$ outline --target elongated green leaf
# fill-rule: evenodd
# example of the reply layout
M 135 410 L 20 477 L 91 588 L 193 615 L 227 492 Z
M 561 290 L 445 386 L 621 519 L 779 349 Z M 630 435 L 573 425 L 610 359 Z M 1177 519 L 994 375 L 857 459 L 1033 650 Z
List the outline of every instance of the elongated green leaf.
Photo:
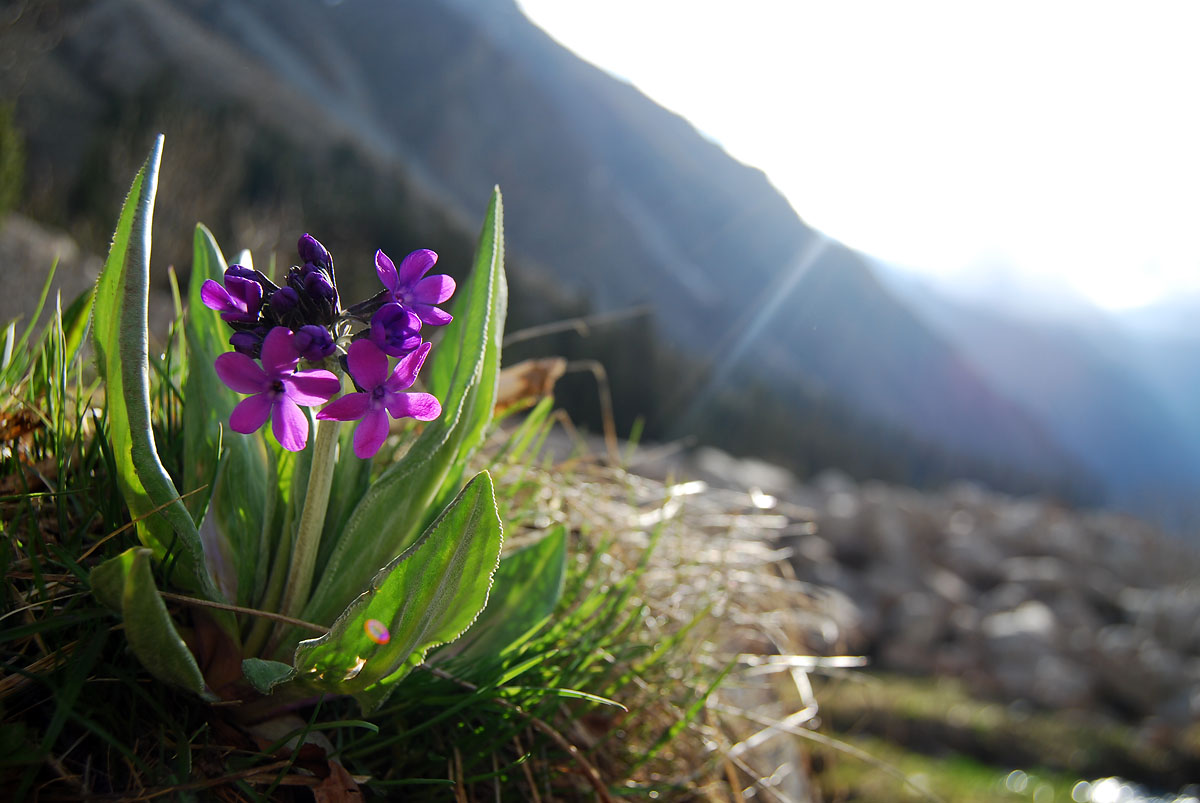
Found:
M 323 536 L 316 562 L 316 566 L 325 566 L 336 545 L 350 515 L 369 487 L 372 464 L 370 460 L 359 459 L 353 452 L 354 426 L 343 426 L 339 434 L 338 456 L 333 477 L 323 531 Z
M 241 604 L 252 604 L 256 593 L 264 534 L 264 512 L 274 501 L 267 496 L 274 491 L 266 486 L 268 453 L 262 436 L 236 434 L 224 429 L 230 414 L 241 398 L 218 379 L 213 366 L 217 357 L 228 350 L 229 329 L 217 312 L 204 306 L 200 293 L 206 279 L 221 281 L 227 264 L 212 234 L 204 225 L 197 225 L 194 238 L 193 269 L 189 284 L 185 332 L 187 340 L 188 369 L 184 392 L 184 421 L 185 489 L 190 491 L 207 484 L 208 492 L 195 494 L 191 512 L 196 519 L 205 523 L 201 529 L 209 568 L 223 594 Z
M 356 695 L 396 681 L 422 660 L 429 649 L 457 638 L 469 627 L 486 603 L 500 554 L 502 536 L 490 475 L 479 473 L 416 543 L 377 574 L 366 592 L 360 595 L 334 623 L 329 635 L 300 643 L 293 662 L 301 677 L 320 689 Z M 387 628 L 389 638 L 381 639 L 368 630 L 369 620 L 376 620 Z M 359 697 L 367 709 L 382 698 L 377 690 Z
M 472 275 L 460 290 L 455 320 L 439 348 L 458 354 L 452 375 L 442 388 L 443 415 L 429 424 L 405 456 L 373 483 L 349 517 L 303 616 L 309 621 L 328 623 L 366 587 L 374 572 L 410 546 L 440 500 L 458 491 L 467 457 L 478 446 L 492 417 L 499 371 L 500 354 L 507 304 L 507 287 L 503 265 L 504 246 L 502 201 L 498 187 L 493 195 L 479 241 Z
M 502 557 L 495 577 L 487 606 L 471 628 L 463 637 L 433 657 L 440 661 L 452 658 L 465 663 L 498 655 L 525 636 L 552 614 L 562 594 L 566 570 L 567 550 L 566 526 L 560 526 L 537 542 Z
M 158 679 L 203 695 L 205 691 L 204 678 L 194 658 L 178 633 L 156 588 L 150 566 L 152 551 L 146 548 L 134 547 L 93 569 L 90 578 L 94 595 L 111 608 L 117 600 L 124 620 L 126 637 L 133 651 L 145 668 Z
M 228 349 L 219 313 L 204 306 L 200 293 L 204 282 L 209 279 L 221 281 L 226 267 L 224 258 L 211 233 L 201 224 L 197 224 L 194 236 L 192 273 L 189 280 L 185 328 L 188 362 L 187 378 L 183 387 L 185 403 L 183 410 L 184 436 L 184 489 L 190 491 L 207 484 L 209 490 L 189 496 L 188 507 L 196 521 L 202 520 L 210 498 L 220 455 L 223 396 L 229 392 L 217 379 L 212 365 L 217 355 Z
M 132 516 L 138 520 L 137 531 L 142 541 L 160 560 L 171 552 L 175 561 L 174 577 L 184 586 L 215 600 L 220 597 L 205 568 L 199 532 L 157 454 L 151 423 L 147 323 L 151 224 L 162 145 L 160 134 L 144 166 L 139 170 L 123 207 L 108 256 L 97 285 L 92 309 L 94 345 L 99 372 L 106 383 L 106 410 L 118 484 Z

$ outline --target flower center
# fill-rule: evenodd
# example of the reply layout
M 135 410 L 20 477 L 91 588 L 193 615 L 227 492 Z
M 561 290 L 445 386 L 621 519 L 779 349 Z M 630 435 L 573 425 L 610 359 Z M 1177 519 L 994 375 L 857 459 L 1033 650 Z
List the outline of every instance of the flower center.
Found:
M 381 385 L 372 389 L 371 396 L 373 401 L 382 401 L 386 392 L 385 386 Z
M 276 379 L 271 382 L 270 391 L 273 395 L 280 395 L 285 393 L 285 387 L 283 381 L 279 379 Z

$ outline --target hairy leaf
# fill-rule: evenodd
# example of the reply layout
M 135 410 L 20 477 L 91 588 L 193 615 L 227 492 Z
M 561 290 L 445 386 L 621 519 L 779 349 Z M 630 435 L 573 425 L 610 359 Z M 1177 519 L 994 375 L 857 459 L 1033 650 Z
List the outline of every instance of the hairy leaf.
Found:
M 502 528 L 496 511 L 492 481 L 487 473 L 478 474 L 416 543 L 377 574 L 367 589 L 338 617 L 328 635 L 300 643 L 293 660 L 301 678 L 320 689 L 356 695 L 367 710 L 382 699 L 379 687 L 393 683 L 424 659 L 426 652 L 434 646 L 452 641 L 468 628 L 487 602 L 502 543 Z M 370 631 L 369 619 L 386 626 L 388 638 L 382 639 Z
M 255 658 L 243 659 L 242 666 L 244 676 L 258 692 L 269 695 L 275 686 L 282 684 L 293 678 L 297 672 L 291 665 L 280 662 Z
M 111 608 L 117 600 L 124 621 L 126 637 L 131 648 L 145 668 L 158 679 L 203 695 L 205 691 L 204 678 L 192 654 L 178 633 L 156 588 L 150 564 L 152 551 L 146 548 L 134 547 L 94 568 L 90 576 L 93 594 Z
M 221 281 L 227 264 L 212 234 L 201 224 L 195 230 L 193 268 L 188 291 L 188 315 L 185 328 L 188 346 L 188 371 L 184 391 L 184 419 L 185 489 L 190 491 L 207 484 L 209 489 L 192 497 L 199 501 L 191 508 L 194 516 L 205 523 L 201 529 L 208 566 L 223 593 L 240 604 L 252 604 L 257 590 L 264 529 L 264 511 L 270 507 L 273 490 L 267 486 L 267 451 L 261 435 L 244 435 L 225 430 L 229 416 L 241 397 L 221 383 L 213 367 L 217 356 L 229 350 L 229 329 L 217 312 L 204 306 L 200 293 L 205 279 Z
M 215 600 L 220 597 L 205 568 L 199 532 L 158 456 L 151 421 L 147 320 L 151 224 L 162 145 L 161 134 L 142 168 L 138 171 L 123 207 L 108 256 L 97 285 L 92 310 L 94 344 L 98 369 L 106 384 L 106 412 L 118 483 L 142 541 L 160 561 L 170 553 L 176 565 L 172 577 L 182 585 Z

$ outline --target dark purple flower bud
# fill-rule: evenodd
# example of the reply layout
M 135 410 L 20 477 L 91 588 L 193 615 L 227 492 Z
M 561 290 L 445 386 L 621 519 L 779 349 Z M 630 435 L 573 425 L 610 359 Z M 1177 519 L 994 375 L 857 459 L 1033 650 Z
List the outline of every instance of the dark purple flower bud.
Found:
M 323 271 L 313 270 L 304 277 L 304 288 L 306 293 L 315 300 L 333 301 L 336 297 L 336 292 L 329 278 Z
M 255 358 L 259 356 L 264 338 L 264 333 L 258 330 L 247 330 L 235 332 L 231 337 L 229 341 L 234 350 L 245 355 Z
M 302 357 L 310 362 L 319 362 L 334 352 L 335 347 L 334 341 L 328 330 L 323 327 L 315 325 L 304 325 L 297 330 L 293 338 L 293 344 Z
M 287 315 L 293 311 L 299 305 L 300 301 L 299 294 L 292 287 L 282 287 L 272 294 L 269 300 L 270 307 L 276 315 L 282 317 Z
M 328 269 L 332 266 L 332 259 L 330 253 L 322 244 L 306 232 L 300 238 L 298 242 L 298 252 L 301 259 L 304 263 L 308 263 Z
M 396 303 L 386 303 L 372 317 L 368 338 L 386 354 L 395 357 L 402 357 L 415 350 L 421 343 L 420 331 L 421 321 L 415 314 Z

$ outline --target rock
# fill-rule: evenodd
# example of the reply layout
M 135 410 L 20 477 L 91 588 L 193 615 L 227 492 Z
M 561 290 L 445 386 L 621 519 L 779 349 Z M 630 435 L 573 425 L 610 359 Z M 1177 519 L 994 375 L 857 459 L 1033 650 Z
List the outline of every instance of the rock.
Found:
M 1041 601 L 1030 600 L 1020 604 L 1017 608 L 990 615 L 984 618 L 981 624 L 981 630 L 989 639 L 998 640 L 1015 636 L 1027 637 L 1049 641 L 1055 633 L 1056 627 L 1053 611 Z

